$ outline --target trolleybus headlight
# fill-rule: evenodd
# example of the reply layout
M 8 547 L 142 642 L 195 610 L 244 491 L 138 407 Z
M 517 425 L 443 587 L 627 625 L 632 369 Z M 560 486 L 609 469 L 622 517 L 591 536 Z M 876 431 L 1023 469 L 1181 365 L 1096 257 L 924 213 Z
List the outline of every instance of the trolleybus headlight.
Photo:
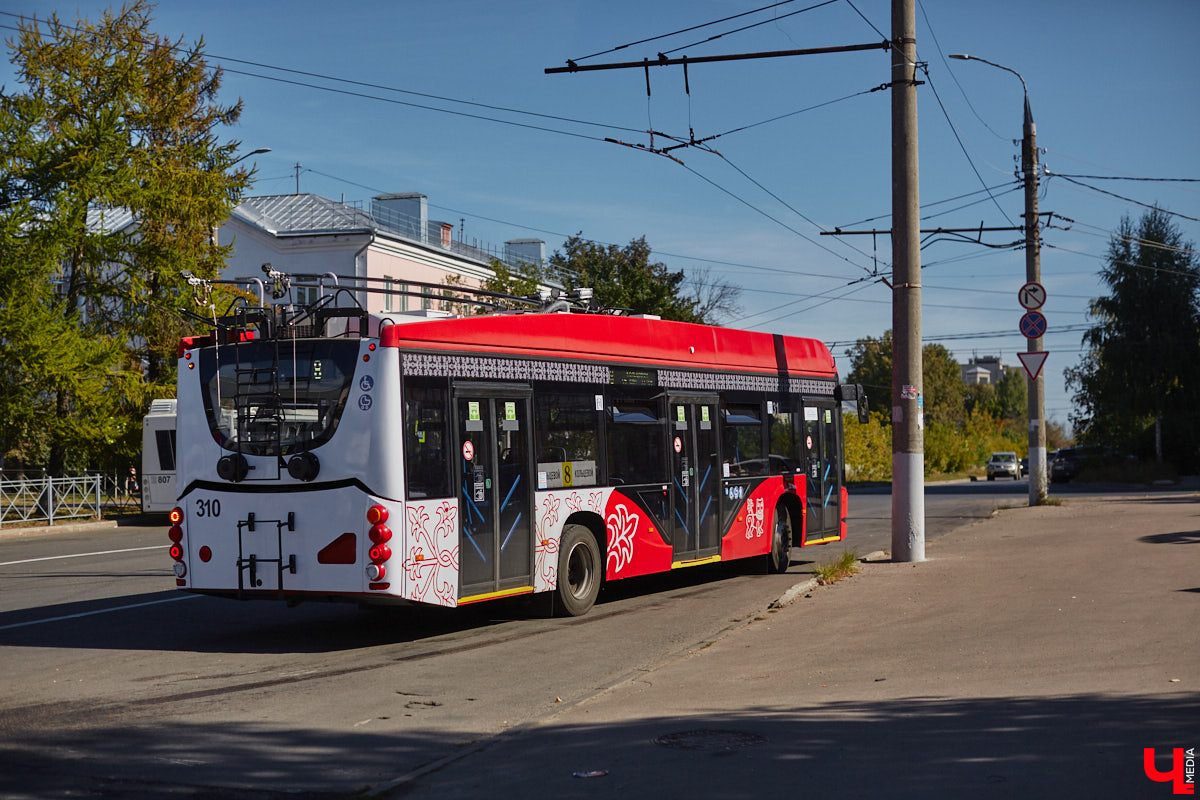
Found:
M 314 480 L 317 476 L 320 468 L 319 461 L 315 454 L 305 452 L 292 457 L 287 463 L 288 474 L 295 479 L 307 482 Z
M 240 453 L 233 453 L 220 458 L 217 464 L 217 473 L 221 478 L 235 483 L 244 480 L 248 473 L 249 466 L 245 456 Z

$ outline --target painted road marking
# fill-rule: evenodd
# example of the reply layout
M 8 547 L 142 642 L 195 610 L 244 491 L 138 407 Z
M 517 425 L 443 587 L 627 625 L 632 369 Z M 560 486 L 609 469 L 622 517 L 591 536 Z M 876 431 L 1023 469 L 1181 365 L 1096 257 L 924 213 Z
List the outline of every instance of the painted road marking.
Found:
M 57 556 L 45 557 L 6 562 L 0 562 L 0 566 L 6 566 L 71 558 L 75 558 L 106 555 L 169 548 L 170 545 L 155 546 L 121 549 L 106 551 L 61 555 Z
M 202 595 L 183 595 L 175 597 L 121 606 L 67 615 L 0 626 L 0 631 L 85 617 L 147 606 L 174 602 L 195 599 Z

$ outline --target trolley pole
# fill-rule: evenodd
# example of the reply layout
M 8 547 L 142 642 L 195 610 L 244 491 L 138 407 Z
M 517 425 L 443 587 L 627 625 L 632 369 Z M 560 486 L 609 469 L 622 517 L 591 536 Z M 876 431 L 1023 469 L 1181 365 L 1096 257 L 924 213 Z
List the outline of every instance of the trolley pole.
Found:
M 891 541 L 893 561 L 924 561 L 924 529 L 923 378 L 920 269 L 919 188 L 915 22 L 915 0 L 892 0 L 892 53 L 891 82 L 892 132 L 893 369 L 892 384 L 892 501 Z

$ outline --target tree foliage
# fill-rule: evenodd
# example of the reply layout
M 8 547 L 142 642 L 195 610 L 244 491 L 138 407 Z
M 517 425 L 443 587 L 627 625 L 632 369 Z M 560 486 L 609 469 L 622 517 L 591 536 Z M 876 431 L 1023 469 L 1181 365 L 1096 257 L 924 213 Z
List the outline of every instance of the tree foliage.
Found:
M 1027 389 L 1024 376 L 1019 369 L 1006 369 L 997 384 L 963 384 L 960 365 L 943 345 L 929 344 L 922 348 L 923 367 L 924 449 L 926 474 L 961 473 L 982 465 L 990 452 L 997 450 L 1013 450 L 1024 456 L 1027 448 L 1025 425 Z M 848 471 L 853 464 L 857 479 L 890 479 L 890 414 L 893 334 L 888 329 L 879 337 L 863 337 L 845 352 L 851 364 L 845 380 L 866 386 L 871 410 L 871 424 L 858 425 L 846 418 L 846 455 Z M 1055 426 L 1056 446 L 1062 443 L 1062 431 Z M 885 442 L 878 428 L 882 425 L 889 429 Z
M 926 419 L 947 422 L 961 421 L 963 417 L 964 388 L 958 363 L 943 345 L 929 343 L 922 348 L 923 370 L 923 406 Z M 893 345 L 892 330 L 887 330 L 878 338 L 868 336 L 858 340 L 855 345 L 846 351 L 851 367 L 846 377 L 847 382 L 862 384 L 866 390 L 871 411 L 886 414 L 890 420 L 891 393 L 893 362 Z
M 49 469 L 57 475 L 68 465 L 95 465 L 106 452 L 128 461 L 138 449 L 139 422 L 147 397 L 173 393 L 172 355 L 182 327 L 173 312 L 184 289 L 183 270 L 214 278 L 226 252 L 212 241 L 211 231 L 236 205 L 251 175 L 246 169 L 232 170 L 239 142 L 219 140 L 219 129 L 238 120 L 242 104 L 222 105 L 216 101 L 222 73 L 205 61 L 202 41 L 191 45 L 156 36 L 151 30 L 151 4 L 136 0 L 118 13 L 106 12 L 100 21 L 24 20 L 8 46 L 23 92 L 0 92 L 0 211 L 5 275 L 21 274 L 22 293 L 4 292 L 5 344 L 17 370 L 4 376 L 5 388 L 19 387 L 28 399 L 31 424 L 45 435 Z M 55 345 L 53 357 L 37 344 L 52 334 Z M 7 452 L 19 443 L 10 436 L 4 443 Z
M 652 314 L 671 320 L 717 324 L 724 317 L 738 310 L 739 289 L 703 270 L 689 277 L 682 271 L 672 271 L 663 262 L 651 262 L 651 249 L 644 237 L 633 239 L 627 246 L 607 245 L 587 240 L 579 233 L 568 238 L 561 251 L 556 251 L 545 267 L 531 265 L 518 273 L 500 262 L 492 262 L 494 276 L 484 283 L 484 289 L 521 296 L 532 294 L 544 283 L 560 285 L 570 292 L 578 288 L 592 288 L 595 302 L 602 307 L 622 309 L 634 314 Z
M 863 385 L 868 397 L 868 404 L 871 412 L 882 414 L 890 421 L 891 407 L 892 359 L 893 347 L 891 330 L 887 330 L 878 338 L 868 336 L 858 340 L 854 346 L 848 349 L 845 353 L 850 362 L 851 368 L 844 378 L 849 382 Z
M 1068 386 L 1073 387 L 1077 411 L 1071 418 L 1080 441 L 1169 460 L 1181 469 L 1195 469 L 1200 440 L 1195 411 L 1200 395 L 1200 384 L 1195 367 L 1200 361 L 1200 270 L 1191 242 L 1186 243 L 1166 212 L 1155 208 L 1145 213 L 1136 224 L 1125 216 L 1110 242 L 1105 267 L 1100 274 L 1110 293 L 1091 302 L 1090 313 L 1094 323 L 1083 338 L 1087 350 L 1079 365 L 1067 371 Z

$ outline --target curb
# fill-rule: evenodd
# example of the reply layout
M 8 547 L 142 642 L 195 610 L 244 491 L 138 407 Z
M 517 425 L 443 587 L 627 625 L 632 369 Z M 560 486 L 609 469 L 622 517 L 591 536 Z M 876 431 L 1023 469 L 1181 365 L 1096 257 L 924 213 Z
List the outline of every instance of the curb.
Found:
M 0 528 L 0 539 L 17 538 L 50 534 L 73 533 L 97 530 L 104 530 L 116 528 L 119 523 L 115 520 L 102 520 L 93 522 L 79 523 L 68 523 L 60 525 L 45 525 L 22 528 L 6 529 Z
M 793 602 L 799 597 L 817 588 L 820 584 L 817 578 L 813 577 L 794 585 L 786 591 L 778 598 L 768 605 L 768 609 L 778 609 L 788 605 Z M 859 563 L 877 563 L 889 560 L 885 551 L 877 550 L 859 558 Z

